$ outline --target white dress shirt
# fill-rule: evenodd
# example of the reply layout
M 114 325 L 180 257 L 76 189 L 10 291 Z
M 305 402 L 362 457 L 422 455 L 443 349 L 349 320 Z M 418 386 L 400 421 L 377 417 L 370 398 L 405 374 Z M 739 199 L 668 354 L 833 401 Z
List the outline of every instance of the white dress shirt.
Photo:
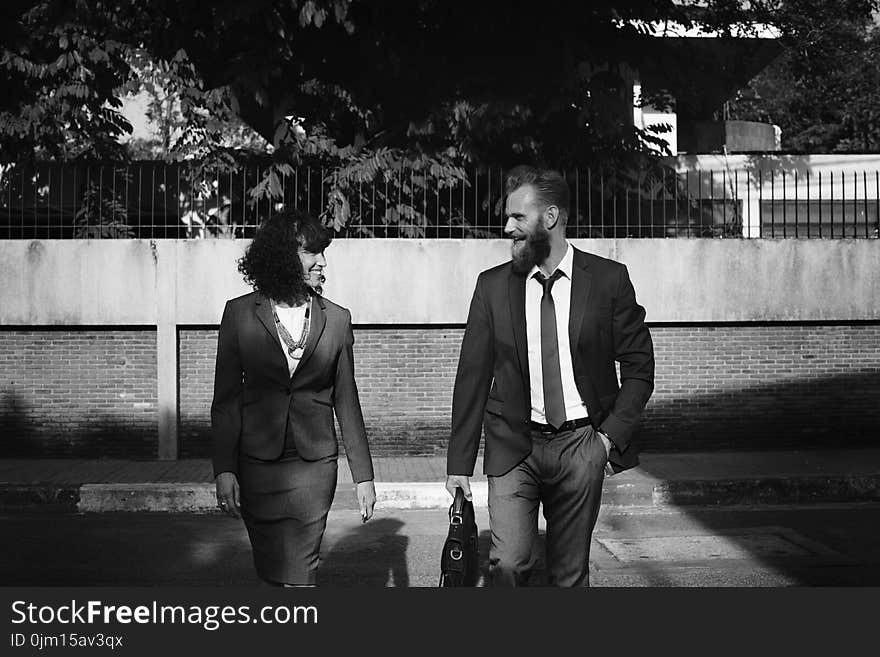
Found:
M 571 302 L 573 259 L 573 248 L 569 243 L 566 252 L 557 268 L 563 275 L 556 280 L 551 289 L 555 310 L 560 370 L 567 421 L 587 417 L 588 413 L 575 384 L 569 336 L 569 321 Z M 526 282 L 526 331 L 530 377 L 531 419 L 536 422 L 546 424 L 543 388 L 541 339 L 541 312 L 540 307 L 543 294 L 543 286 L 533 275 L 540 270 L 536 266 L 529 272 Z

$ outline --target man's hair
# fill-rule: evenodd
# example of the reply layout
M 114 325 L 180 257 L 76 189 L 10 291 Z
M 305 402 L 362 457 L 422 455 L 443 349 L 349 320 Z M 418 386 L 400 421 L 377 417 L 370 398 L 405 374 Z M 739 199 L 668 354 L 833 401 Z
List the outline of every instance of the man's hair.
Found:
M 557 171 L 535 167 L 530 165 L 519 165 L 507 173 L 505 184 L 505 197 L 524 185 L 531 185 L 535 191 L 536 199 L 542 210 L 551 205 L 556 205 L 559 209 L 561 225 L 566 225 L 570 208 L 570 190 L 567 182 Z
M 322 253 L 332 241 L 331 232 L 316 219 L 300 210 L 278 212 L 265 220 L 258 229 L 252 242 L 238 262 L 238 270 L 243 274 L 245 281 L 266 296 L 276 301 L 300 303 L 308 299 L 310 289 L 304 278 L 304 274 L 298 254 L 300 249 L 315 253 Z

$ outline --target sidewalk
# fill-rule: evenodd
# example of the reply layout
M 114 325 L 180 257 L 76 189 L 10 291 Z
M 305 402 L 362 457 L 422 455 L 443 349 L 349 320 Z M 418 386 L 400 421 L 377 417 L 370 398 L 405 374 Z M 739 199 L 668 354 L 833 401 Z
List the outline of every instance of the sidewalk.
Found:
M 603 505 L 619 507 L 706 505 L 800 504 L 823 502 L 880 502 L 880 449 L 642 454 L 640 467 L 604 480 Z M 0 510 L 84 511 L 135 511 L 214 512 L 216 508 L 210 461 L 204 458 L 175 461 L 138 461 L 83 459 L 0 459 Z M 451 501 L 445 490 L 445 457 L 374 457 L 378 509 L 446 508 Z M 350 472 L 345 459 L 341 457 L 335 508 L 356 508 Z M 487 482 L 479 460 L 471 483 L 476 506 L 486 506 Z

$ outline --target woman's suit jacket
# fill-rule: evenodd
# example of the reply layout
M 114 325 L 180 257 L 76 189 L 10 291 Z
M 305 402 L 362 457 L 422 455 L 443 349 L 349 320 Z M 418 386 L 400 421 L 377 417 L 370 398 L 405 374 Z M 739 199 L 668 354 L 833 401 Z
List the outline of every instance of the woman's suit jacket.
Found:
M 373 480 L 372 463 L 354 376 L 353 337 L 350 312 L 320 296 L 314 296 L 310 329 L 302 359 L 291 377 L 274 321 L 271 302 L 258 291 L 227 301 L 219 329 L 213 402 L 211 408 L 214 473 L 229 472 L 238 473 L 238 456 L 243 455 L 263 460 L 275 460 L 281 456 L 287 440 L 291 440 L 301 458 L 308 461 L 334 456 L 339 452 L 332 416 L 335 408 L 354 482 Z

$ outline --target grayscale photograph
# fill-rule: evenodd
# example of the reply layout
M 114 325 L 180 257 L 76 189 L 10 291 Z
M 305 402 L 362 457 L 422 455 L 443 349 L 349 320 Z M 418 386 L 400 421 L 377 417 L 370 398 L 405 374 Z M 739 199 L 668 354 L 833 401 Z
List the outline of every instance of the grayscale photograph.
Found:
M 246 588 L 286 597 L 285 588 L 584 588 L 583 605 L 606 589 L 880 587 L 880 0 L 655 0 L 521 3 L 497 0 L 258 0 L 205 3 L 170 0 L 4 0 L 0 5 L 0 527 L 0 587 L 135 587 Z M 58 637 L 11 629 L 50 647 Z

